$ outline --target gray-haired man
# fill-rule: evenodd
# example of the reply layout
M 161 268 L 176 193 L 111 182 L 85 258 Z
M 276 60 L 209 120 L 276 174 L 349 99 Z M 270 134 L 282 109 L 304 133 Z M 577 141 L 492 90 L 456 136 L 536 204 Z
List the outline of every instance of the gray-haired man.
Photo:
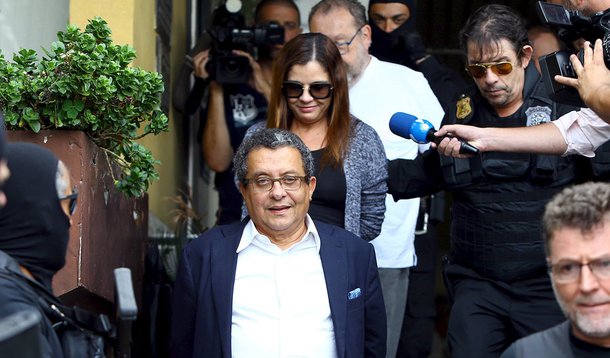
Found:
M 219 226 L 204 233 L 184 249 L 175 285 L 171 343 L 176 356 L 232 357 L 308 356 L 314 357 L 384 357 L 386 349 L 386 318 L 373 246 L 344 229 L 311 220 L 307 213 L 316 184 L 311 153 L 296 134 L 278 129 L 264 129 L 247 138 L 239 147 L 234 159 L 235 170 L 250 217 L 239 223 Z
M 550 275 L 557 300 L 568 320 L 554 327 L 519 340 L 510 347 L 501 357 L 606 357 L 610 356 L 610 184 L 590 182 L 565 189 L 547 204 L 543 219 L 545 231 L 545 244 Z

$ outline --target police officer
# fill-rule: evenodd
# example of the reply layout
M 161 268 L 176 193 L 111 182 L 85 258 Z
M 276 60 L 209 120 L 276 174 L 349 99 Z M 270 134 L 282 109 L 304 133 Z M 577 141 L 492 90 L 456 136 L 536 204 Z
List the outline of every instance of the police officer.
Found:
M 552 154 L 578 154 L 586 156 L 593 156 L 595 150 L 607 142 L 610 137 L 610 102 L 606 100 L 610 94 L 610 73 L 604 63 L 602 53 L 602 41 L 598 39 L 595 44 L 595 50 L 589 49 L 589 44 L 585 44 L 583 64 L 573 55 L 571 59 L 577 79 L 556 75 L 554 80 L 564 85 L 575 87 L 579 92 L 580 96 L 588 107 L 561 117 L 555 122 L 532 128 L 523 128 L 507 130 L 503 128 L 475 128 L 458 125 L 449 125 L 440 129 L 436 135 L 442 136 L 450 133 L 454 136 L 468 141 L 482 151 L 530 152 Z M 548 2 L 564 5 L 567 10 L 579 10 L 583 15 L 588 16 L 607 11 L 610 7 L 610 0 L 549 0 Z M 442 154 L 460 157 L 467 156 L 457 152 L 460 145 L 457 139 L 444 139 L 437 147 Z M 596 153 L 596 158 L 606 157 L 610 158 L 607 147 Z M 600 161 L 600 167 L 609 166 L 610 159 L 606 159 L 606 164 Z M 601 176 L 607 176 L 606 172 Z
M 435 57 L 428 53 L 422 39 L 416 29 L 416 5 L 414 0 L 369 0 L 368 12 L 371 29 L 371 42 L 370 53 L 381 60 L 401 64 L 422 73 L 429 83 L 432 90 L 444 109 L 452 101 L 457 91 L 466 86 L 465 78 L 449 67 L 439 62 Z
M 497 356 L 515 339 L 557 324 L 564 318 L 555 300 L 546 269 L 540 221 L 546 202 L 557 192 L 578 180 L 575 158 L 554 156 L 489 152 L 468 158 L 456 158 L 441 156 L 431 149 L 421 158 L 414 160 L 394 160 L 389 163 L 388 191 L 397 199 L 421 196 L 443 189 L 453 194 L 451 233 L 451 250 L 444 267 L 445 281 L 452 304 L 448 336 L 452 357 L 482 357 Z M 524 21 L 509 7 L 492 4 L 481 7 L 469 19 L 460 33 L 460 44 L 466 55 L 468 72 L 477 85 L 463 92 L 447 111 L 443 123 L 457 123 L 480 127 L 498 126 L 507 127 L 531 126 L 550 121 L 574 109 L 551 101 L 546 94 L 539 75 L 531 59 L 533 49 L 528 42 Z

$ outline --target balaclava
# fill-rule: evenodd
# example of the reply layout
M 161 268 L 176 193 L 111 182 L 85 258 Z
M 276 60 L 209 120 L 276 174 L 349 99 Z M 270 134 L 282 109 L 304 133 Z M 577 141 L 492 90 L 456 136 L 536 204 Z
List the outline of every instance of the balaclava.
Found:
M 407 21 L 390 33 L 387 33 L 382 30 L 371 20 L 369 14 L 369 21 L 372 31 L 372 43 L 370 47 L 370 53 L 381 60 L 390 62 L 403 64 L 408 61 L 409 51 L 405 44 L 404 38 L 409 31 L 415 30 L 416 24 L 416 15 L 415 0 L 370 0 L 368 9 L 374 4 L 383 3 L 400 3 L 406 5 L 410 11 L 410 16 Z
M 64 266 L 70 226 L 69 218 L 62 209 L 56 187 L 56 178 L 58 170 L 58 160 L 52 152 L 47 149 L 37 145 L 26 143 L 8 143 L 6 147 L 6 157 L 11 174 L 4 187 L 7 203 L 0 211 L 0 249 L 10 255 L 21 265 L 28 269 L 35 279 L 50 289 L 53 275 Z

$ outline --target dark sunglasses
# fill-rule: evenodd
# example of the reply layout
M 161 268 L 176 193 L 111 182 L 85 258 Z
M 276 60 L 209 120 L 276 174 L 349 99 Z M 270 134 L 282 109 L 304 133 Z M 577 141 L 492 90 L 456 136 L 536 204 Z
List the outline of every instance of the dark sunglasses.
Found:
M 506 75 L 512 72 L 513 66 L 511 62 L 505 61 L 500 62 L 484 63 L 473 64 L 466 66 L 466 70 L 472 77 L 476 78 L 480 78 L 485 76 L 489 68 L 497 75 Z
M 60 197 L 59 198 L 60 201 L 65 200 L 70 200 L 69 203 L 69 213 L 71 216 L 75 212 L 77 204 L 78 191 L 76 187 L 75 186 L 72 190 L 72 194 Z
M 308 85 L 307 86 L 297 81 L 284 81 L 282 85 L 282 93 L 288 98 L 297 98 L 301 97 L 305 90 L 307 88 L 311 96 L 316 99 L 325 99 L 331 96 L 333 91 L 333 87 L 330 83 L 326 82 L 314 82 Z

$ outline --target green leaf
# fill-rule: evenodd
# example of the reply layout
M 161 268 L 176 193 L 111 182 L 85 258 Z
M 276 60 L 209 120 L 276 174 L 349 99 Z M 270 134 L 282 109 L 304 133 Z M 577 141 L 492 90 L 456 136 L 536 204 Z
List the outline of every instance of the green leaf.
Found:
M 28 122 L 29 125 L 33 132 L 38 133 L 40 131 L 41 127 L 41 126 L 40 122 L 36 122 L 38 121 L 34 122 Z
M 144 194 L 152 181 L 159 177 L 155 167 L 158 162 L 146 148 L 133 141 L 138 135 L 157 134 L 168 129 L 168 118 L 160 109 L 160 99 L 164 89 L 163 80 L 159 74 L 130 66 L 137 54 L 132 46 L 112 44 L 110 28 L 102 18 L 90 19 L 84 31 L 73 25 L 68 25 L 65 31 L 57 32 L 57 40 L 49 45 L 49 51 L 43 50 L 44 57 L 40 59 L 35 50 L 22 49 L 8 62 L 0 52 L 0 110 L 4 111 L 7 127 L 29 129 L 37 132 L 44 128 L 65 128 L 83 130 L 93 141 L 106 150 L 110 158 L 116 162 L 120 172 L 116 174 L 116 187 L 127 195 L 140 196 Z

